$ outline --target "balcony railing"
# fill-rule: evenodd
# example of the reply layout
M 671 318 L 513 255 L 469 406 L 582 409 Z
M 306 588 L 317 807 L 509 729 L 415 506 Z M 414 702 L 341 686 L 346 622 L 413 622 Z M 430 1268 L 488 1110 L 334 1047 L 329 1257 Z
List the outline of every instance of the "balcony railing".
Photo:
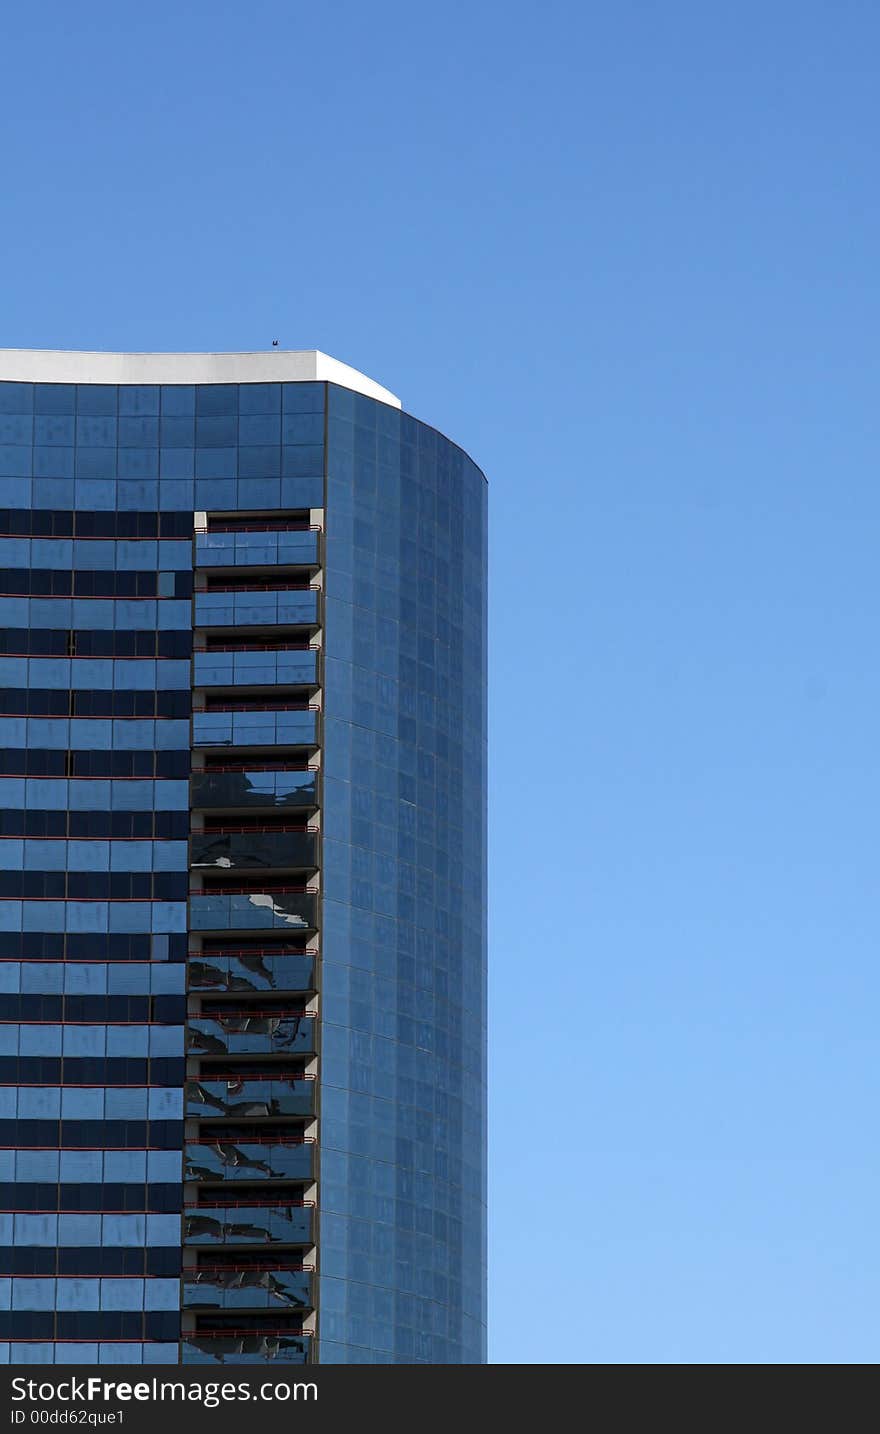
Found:
M 189 1142 L 186 1147 L 184 1180 L 189 1181 L 207 1181 L 212 1180 L 235 1181 L 261 1179 L 294 1179 L 309 1180 L 313 1177 L 314 1163 L 314 1144 L 305 1142 L 268 1144 L 254 1141 L 231 1141 L 227 1143 Z
M 316 1098 L 316 1081 L 303 1077 L 284 1079 L 249 1077 L 244 1074 L 240 1080 L 206 1078 L 201 1081 L 187 1081 L 186 1086 L 186 1113 L 187 1117 L 248 1119 L 256 1117 L 310 1116 L 314 1114 Z
M 298 811 L 308 810 L 317 805 L 317 773 L 313 771 L 244 770 L 239 772 L 210 772 L 194 773 L 191 782 L 190 802 L 193 808 L 228 809 L 257 807 Z
M 237 954 L 229 952 L 220 954 L 205 952 L 191 955 L 189 962 L 189 986 L 195 990 L 302 992 L 313 990 L 315 983 L 315 964 L 313 955 L 273 954 L 269 952 L 243 951 Z
M 237 813 L 233 815 L 223 815 L 207 817 L 199 834 L 216 836 L 248 834 L 263 835 L 285 833 L 317 833 L 320 829 L 316 823 L 307 823 L 303 820 L 295 821 L 284 816 L 278 817 L 267 814 L 247 816 Z
M 195 561 L 197 567 L 241 566 L 272 566 L 317 565 L 319 537 L 318 530 L 306 528 L 272 531 L 261 529 L 246 531 L 227 531 L 214 527 L 211 532 L 196 534 Z
M 199 592 L 194 595 L 194 624 L 195 628 L 212 626 L 239 627 L 266 625 L 283 626 L 302 625 L 315 626 L 318 620 L 318 591 L 313 590 L 212 592 Z
M 212 872 L 207 886 L 202 889 L 205 893 L 240 894 L 265 893 L 283 895 L 307 893 L 308 889 L 302 882 L 301 878 L 270 871 L 252 876 L 248 873 L 231 873 L 218 876 Z
M 318 895 L 313 892 L 288 893 L 277 891 L 266 893 L 256 890 L 236 893 L 192 893 L 189 899 L 191 931 L 241 931 L 264 929 L 310 930 L 316 927 Z
M 313 710 L 288 711 L 269 710 L 263 711 L 197 712 L 192 715 L 193 746 L 234 746 L 247 747 L 267 745 L 288 746 L 315 746 L 317 738 L 317 713 Z
M 193 713 L 214 713 L 315 711 L 321 710 L 319 704 L 305 701 L 302 694 L 288 692 L 273 688 L 270 693 L 262 693 L 256 696 L 252 695 L 237 696 L 228 694 L 208 694 L 202 699 L 195 702 L 191 709 Z
M 304 1310 L 313 1307 L 313 1276 L 309 1271 L 277 1270 L 258 1270 L 250 1268 L 241 1270 L 200 1270 L 194 1275 L 184 1271 L 183 1306 L 187 1309 L 249 1310 L 270 1309 Z
M 283 635 L 279 637 L 248 635 L 240 637 L 234 634 L 206 634 L 201 635 L 193 645 L 193 653 L 237 653 L 298 652 L 319 651 L 318 645 L 312 643 L 306 638 Z
M 308 516 L 304 510 L 301 514 L 294 516 L 285 513 L 246 517 L 237 513 L 224 516 L 212 516 L 207 519 L 207 526 L 197 530 L 210 535 L 217 533 L 261 533 L 298 532 L 302 531 L 321 532 L 320 526 L 311 524 Z
M 192 834 L 190 842 L 190 865 L 195 868 L 232 869 L 285 869 L 314 870 L 317 864 L 318 836 L 312 832 L 259 832 L 250 830 L 239 833 L 198 832 Z
M 246 592 L 279 592 L 321 590 L 318 586 L 303 581 L 297 577 L 274 571 L 268 574 L 242 574 L 207 578 L 205 587 L 199 591 L 231 593 Z
M 186 1038 L 187 1055 L 303 1055 L 315 1051 L 315 1018 L 305 1016 L 251 1015 L 237 1014 L 233 1016 L 191 1016 L 188 1022 Z
M 227 1206 L 187 1207 L 184 1212 L 184 1243 L 191 1245 L 288 1244 L 295 1245 L 309 1245 L 313 1243 L 313 1207 L 284 1205 L 274 1206 L 248 1206 L 231 1204 Z
M 317 651 L 310 649 L 293 651 L 230 651 L 195 652 L 193 664 L 193 685 L 197 688 L 248 684 L 254 686 L 292 685 L 315 685 L 317 681 Z
M 276 1335 L 249 1331 L 241 1334 L 200 1334 L 185 1335 L 181 1343 L 181 1363 L 209 1365 L 266 1365 L 281 1366 L 304 1365 L 310 1363 L 310 1338 L 306 1335 Z

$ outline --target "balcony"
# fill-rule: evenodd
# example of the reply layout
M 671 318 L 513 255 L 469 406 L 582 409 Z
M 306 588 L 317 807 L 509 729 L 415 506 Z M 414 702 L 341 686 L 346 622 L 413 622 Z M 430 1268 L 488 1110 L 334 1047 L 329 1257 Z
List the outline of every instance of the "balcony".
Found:
M 187 1206 L 184 1211 L 184 1243 L 191 1245 L 226 1245 L 279 1243 L 297 1245 L 311 1245 L 313 1241 L 313 1207 L 284 1205 L 271 1206 L 230 1204 L 229 1206 Z
M 241 685 L 260 686 L 295 685 L 317 685 L 317 651 L 312 649 L 283 651 L 198 651 L 194 652 L 193 685 L 198 688 Z
M 196 534 L 195 547 L 195 563 L 197 567 L 237 566 L 293 566 L 297 565 L 318 566 L 318 531 L 306 529 L 285 531 L 256 531 L 234 532 L 214 531 Z
M 313 833 L 248 830 L 244 832 L 192 832 L 190 847 L 190 865 L 195 868 L 240 869 L 287 869 L 314 870 L 317 865 L 317 835 Z
M 186 1082 L 186 1116 L 206 1118 L 227 1117 L 242 1119 L 255 1117 L 312 1116 L 315 1112 L 316 1082 L 302 1076 L 283 1079 L 250 1077 L 245 1073 L 240 1080 L 221 1078 Z
M 185 1309 L 248 1310 L 271 1309 L 305 1310 L 313 1307 L 313 1277 L 310 1271 L 281 1269 L 261 1270 L 251 1267 L 239 1269 L 201 1269 L 193 1273 L 184 1271 L 183 1305 Z
M 317 773 L 313 771 L 250 771 L 236 772 L 211 772 L 193 773 L 190 800 L 193 809 L 268 808 L 290 812 L 311 810 L 317 806 Z
M 228 1014 L 190 1017 L 187 1028 L 187 1054 L 192 1055 L 304 1055 L 315 1051 L 315 1019 L 307 1016 L 232 1012 Z
M 309 709 L 293 710 L 263 710 L 194 712 L 192 720 L 193 746 L 316 746 L 317 712 Z
M 310 588 L 260 591 L 256 590 L 227 592 L 220 591 L 198 592 L 194 595 L 194 624 L 196 628 L 221 626 L 225 627 L 318 625 L 318 591 Z
M 314 957 L 310 955 L 289 954 L 275 955 L 268 950 L 216 954 L 207 952 L 191 956 L 189 963 L 189 983 L 192 990 L 275 992 L 306 992 L 314 989 L 315 975 Z
M 313 1143 L 295 1142 L 269 1144 L 255 1141 L 224 1143 L 189 1142 L 186 1147 L 184 1181 L 251 1180 L 255 1178 L 312 1180 L 315 1148 Z
M 181 1364 L 224 1365 L 271 1365 L 276 1366 L 304 1365 L 310 1362 L 310 1339 L 306 1336 L 274 1335 L 270 1333 L 255 1333 L 250 1331 L 240 1334 L 200 1334 L 184 1335 L 181 1344 Z
M 190 929 L 194 931 L 229 931 L 261 929 L 311 930 L 316 926 L 318 895 L 313 892 L 289 892 L 275 891 L 263 893 L 256 890 L 236 893 L 192 893 L 190 897 Z

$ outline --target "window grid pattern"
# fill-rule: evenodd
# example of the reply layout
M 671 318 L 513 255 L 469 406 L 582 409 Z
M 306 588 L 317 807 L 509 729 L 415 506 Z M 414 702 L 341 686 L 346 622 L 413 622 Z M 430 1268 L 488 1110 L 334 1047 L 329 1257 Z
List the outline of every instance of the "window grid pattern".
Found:
M 478 1363 L 485 1360 L 485 765 L 486 483 L 467 456 L 433 430 L 386 405 L 329 387 L 326 595 L 320 1358 L 324 1363 Z
M 431 429 L 384 405 L 326 384 L 115 386 L 0 383 L 0 689 L 0 855 L 0 1181 L 0 1363 L 476 1363 L 485 1360 L 485 481 L 468 457 Z M 213 1301 L 198 1268 L 258 1258 L 265 1268 Z M 188 871 L 184 826 L 189 820 L 210 857 Z M 276 836 L 287 817 L 320 833 L 316 843 Z M 235 1029 L 215 1010 L 236 1000 Z M 289 1285 L 296 1308 L 277 1303 Z
M 0 1360 L 18 1362 L 176 1362 L 179 1350 L 187 871 L 186 812 L 189 765 L 193 475 L 164 474 L 150 435 L 162 420 L 159 390 L 91 386 L 0 384 L 0 728 L 0 803 L 0 1302 Z
M 320 796 L 314 772 L 320 741 L 320 522 L 323 499 L 324 385 L 263 385 L 230 390 L 215 400 L 217 435 L 238 433 L 240 478 L 235 491 L 216 484 L 200 521 L 195 548 L 192 805 L 186 1180 L 181 1362 L 302 1364 L 314 1358 L 315 1284 L 303 1268 L 315 1267 L 316 1001 Z M 303 445 L 292 465 L 290 443 Z

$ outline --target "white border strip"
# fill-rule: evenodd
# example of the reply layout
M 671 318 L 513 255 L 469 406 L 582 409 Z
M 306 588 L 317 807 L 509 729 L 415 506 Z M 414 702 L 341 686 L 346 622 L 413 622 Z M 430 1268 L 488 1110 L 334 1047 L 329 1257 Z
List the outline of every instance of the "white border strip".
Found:
M 359 371 L 317 350 L 289 351 L 278 349 L 244 353 L 125 353 L 11 349 L 0 349 L 0 381 L 47 383 L 166 384 L 249 383 L 328 381 L 399 409 L 403 406 L 395 395 Z

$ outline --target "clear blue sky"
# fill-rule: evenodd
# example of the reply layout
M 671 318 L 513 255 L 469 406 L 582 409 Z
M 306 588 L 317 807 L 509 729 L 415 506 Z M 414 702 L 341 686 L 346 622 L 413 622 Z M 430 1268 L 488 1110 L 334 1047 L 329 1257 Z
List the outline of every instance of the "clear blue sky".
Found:
M 879 10 L 868 0 L 650 0 L 303 4 L 272 2 L 35 3 L 7 9 L 0 99 L 0 345 L 132 349 L 318 347 L 367 371 L 470 450 L 492 482 L 492 1353 L 496 1362 L 866 1362 L 878 1359 L 878 613 L 880 241 L 877 158 Z

